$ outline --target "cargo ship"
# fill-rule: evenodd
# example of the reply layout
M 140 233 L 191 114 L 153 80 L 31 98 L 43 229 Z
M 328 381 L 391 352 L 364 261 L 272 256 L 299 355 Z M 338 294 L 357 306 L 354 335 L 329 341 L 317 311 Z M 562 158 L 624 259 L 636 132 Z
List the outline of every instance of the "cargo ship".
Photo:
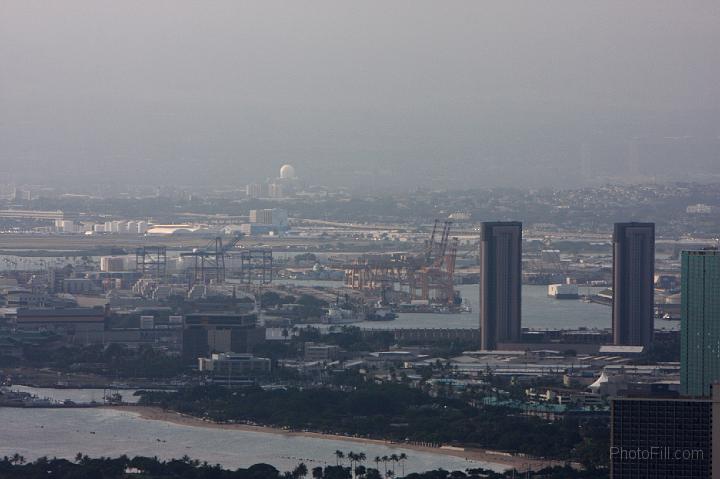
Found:
M 548 286 L 548 296 L 552 297 L 556 299 L 579 299 L 579 290 L 577 284 L 552 284 Z

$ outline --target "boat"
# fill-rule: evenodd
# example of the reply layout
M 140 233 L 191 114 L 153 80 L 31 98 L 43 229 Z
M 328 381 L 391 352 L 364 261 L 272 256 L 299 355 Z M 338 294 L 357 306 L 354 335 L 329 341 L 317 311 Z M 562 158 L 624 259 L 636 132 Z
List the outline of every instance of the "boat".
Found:
M 444 314 L 450 314 L 459 312 L 459 308 L 451 308 L 449 305 L 445 304 L 430 303 L 426 301 L 412 301 L 414 302 L 398 304 L 397 308 L 398 312 L 405 313 L 421 313 Z
M 365 319 L 367 321 L 391 321 L 397 319 L 398 315 L 393 311 L 389 308 L 376 308 L 367 313 Z
M 350 324 L 363 321 L 363 319 L 360 314 L 352 310 L 343 308 L 337 305 L 331 305 L 328 309 L 327 313 L 321 318 L 322 323 L 334 325 L 343 324 Z
M 55 407 L 58 405 L 54 401 L 49 398 L 42 398 L 35 396 L 30 397 L 26 398 L 22 401 L 22 407 L 27 408 L 44 408 Z
M 8 388 L 0 388 L 0 407 L 22 407 L 25 400 L 31 396 L 29 393 L 20 392 L 12 391 Z
M 579 290 L 577 284 L 552 284 L 548 286 L 548 296 L 552 297 L 556 299 L 579 299 Z

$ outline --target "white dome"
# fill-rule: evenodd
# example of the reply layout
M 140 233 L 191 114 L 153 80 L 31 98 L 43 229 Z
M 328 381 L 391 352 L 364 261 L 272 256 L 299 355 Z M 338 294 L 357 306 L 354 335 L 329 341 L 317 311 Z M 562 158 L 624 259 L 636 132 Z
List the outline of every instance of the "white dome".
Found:
M 280 172 L 280 178 L 285 179 L 293 179 L 295 176 L 295 170 L 293 166 L 289 164 L 286 164 L 281 167 Z

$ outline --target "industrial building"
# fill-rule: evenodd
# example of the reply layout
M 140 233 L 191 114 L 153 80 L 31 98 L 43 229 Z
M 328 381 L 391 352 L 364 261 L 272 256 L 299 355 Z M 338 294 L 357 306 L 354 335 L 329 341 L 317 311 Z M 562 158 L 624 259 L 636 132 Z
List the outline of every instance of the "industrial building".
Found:
M 48 275 L 48 291 L 51 293 L 59 293 L 63 292 L 63 280 L 71 275 L 73 270 L 71 266 L 67 266 L 62 268 L 54 268 L 49 270 Z
M 187 361 L 195 362 L 199 357 L 208 357 L 213 353 L 251 353 L 255 345 L 262 343 L 265 339 L 265 329 L 257 326 L 257 316 L 253 314 L 223 313 L 218 312 L 216 313 L 195 313 L 186 315 L 183 330 L 183 355 Z
M 88 278 L 65 278 L 62 282 L 62 292 L 70 294 L 87 294 L 95 291 L 95 284 L 93 280 Z
M 100 272 L 110 272 L 125 271 L 125 261 L 124 257 L 118 256 L 104 256 L 100 258 Z
M 6 305 L 10 307 L 20 307 L 24 306 L 37 307 L 43 307 L 50 301 L 50 297 L 46 292 L 44 288 L 25 288 L 14 286 L 16 287 L 1 288 L 0 293 L 5 299 Z
M 341 349 L 335 345 L 317 344 L 309 342 L 304 344 L 304 360 L 309 362 L 318 361 L 331 361 L 337 359 Z
M 24 330 L 41 330 L 52 331 L 67 336 L 80 336 L 86 333 L 102 332 L 105 328 L 106 310 L 100 306 L 93 308 L 18 308 L 15 321 L 17 329 Z
M 271 209 L 254 209 L 249 211 L 249 223 L 254 226 L 261 225 L 268 227 L 277 232 L 281 232 L 288 229 L 288 215 L 286 210 L 277 208 L 273 208 Z

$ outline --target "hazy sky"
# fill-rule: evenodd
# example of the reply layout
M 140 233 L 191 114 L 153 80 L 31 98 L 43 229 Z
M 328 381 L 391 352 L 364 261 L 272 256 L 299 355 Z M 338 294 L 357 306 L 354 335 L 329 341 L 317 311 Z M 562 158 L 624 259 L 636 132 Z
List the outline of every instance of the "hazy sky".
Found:
M 243 184 L 255 178 L 274 176 L 281 163 L 294 163 L 300 176 L 320 182 L 355 183 L 372 179 L 372 185 L 421 185 L 565 184 L 595 177 L 645 175 L 648 171 L 667 176 L 689 171 L 720 173 L 720 5 L 718 1 L 607 0 L 479 1 L 340 1 L 200 1 L 0 0 L 0 172 L 11 172 L 21 181 Z

